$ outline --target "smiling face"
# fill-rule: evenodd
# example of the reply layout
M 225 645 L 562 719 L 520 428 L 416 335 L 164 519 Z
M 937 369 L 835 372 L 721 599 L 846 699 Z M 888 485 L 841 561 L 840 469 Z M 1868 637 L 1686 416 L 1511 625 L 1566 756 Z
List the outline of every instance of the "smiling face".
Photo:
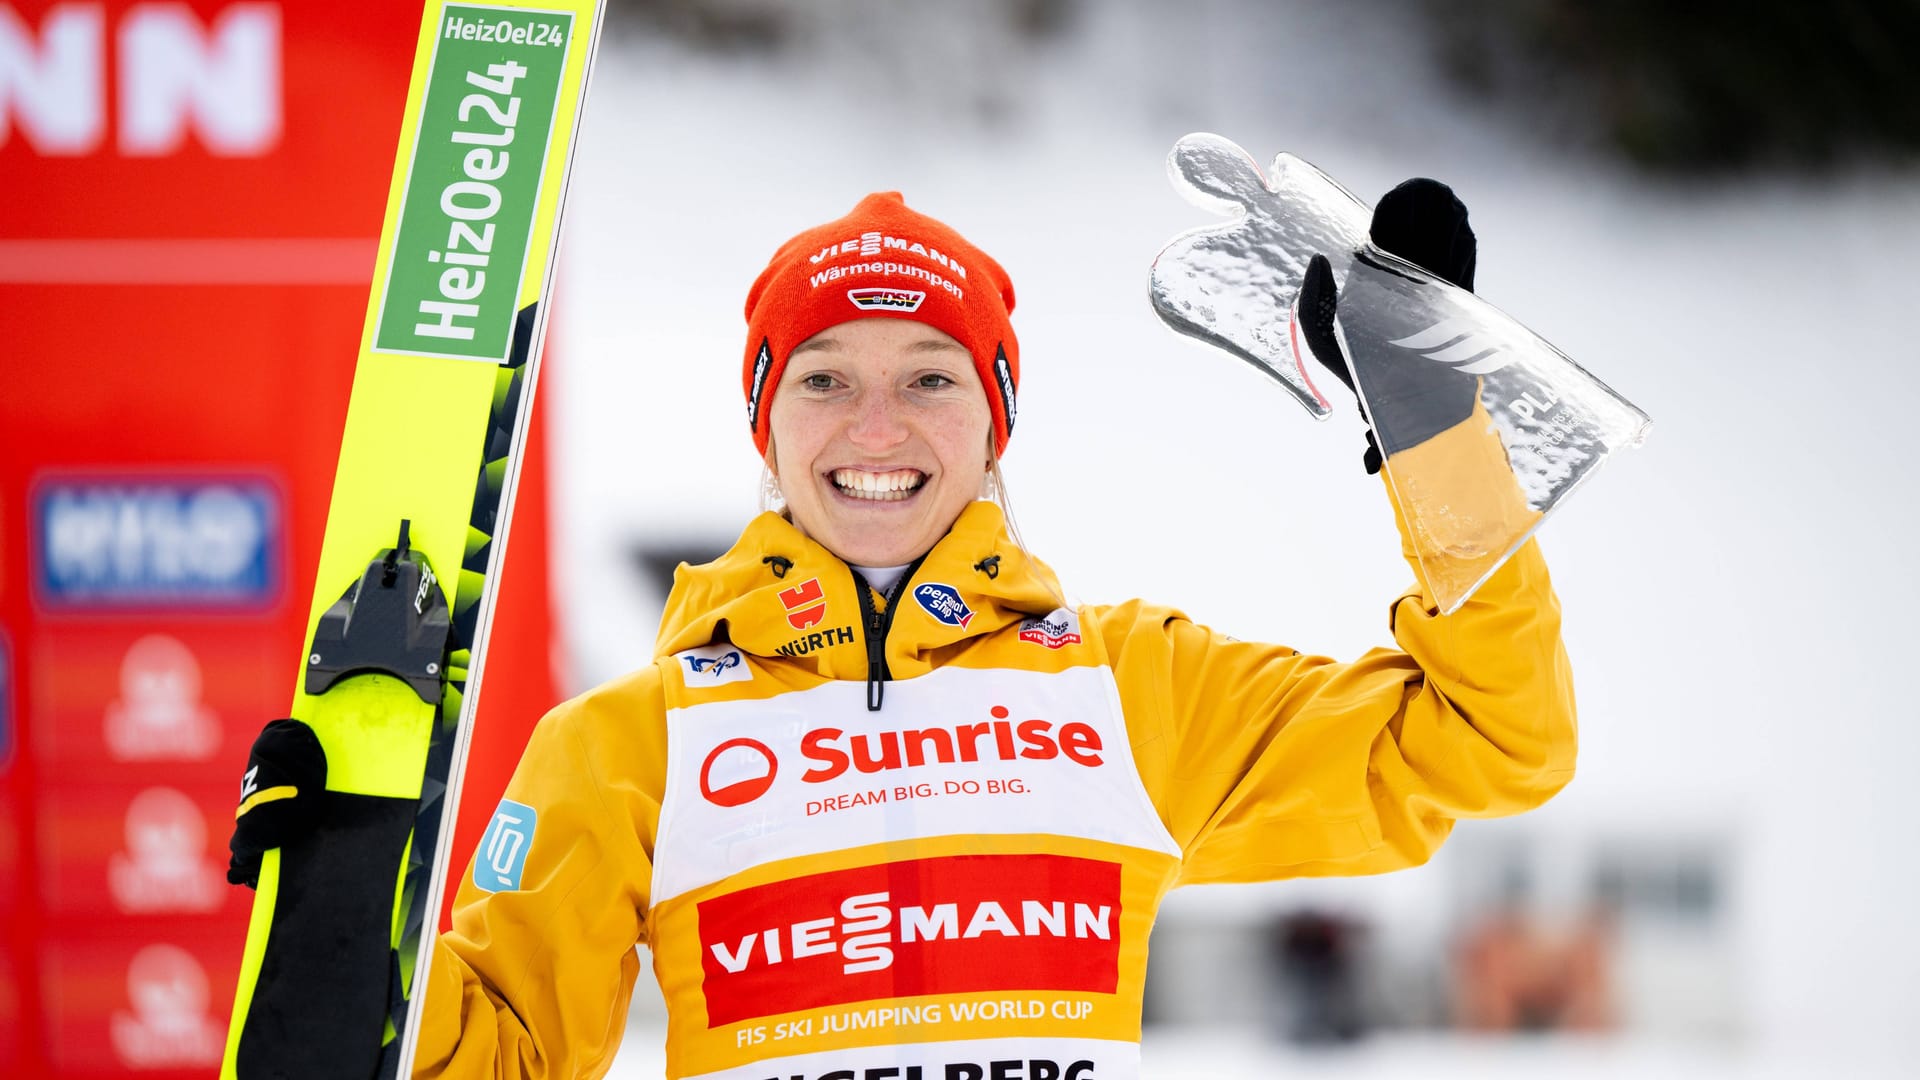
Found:
M 796 527 L 847 562 L 865 567 L 905 564 L 929 551 L 981 489 L 992 422 L 985 392 L 969 352 L 947 333 L 905 319 L 874 317 L 835 325 L 798 345 L 785 367 L 771 405 L 769 461 Z

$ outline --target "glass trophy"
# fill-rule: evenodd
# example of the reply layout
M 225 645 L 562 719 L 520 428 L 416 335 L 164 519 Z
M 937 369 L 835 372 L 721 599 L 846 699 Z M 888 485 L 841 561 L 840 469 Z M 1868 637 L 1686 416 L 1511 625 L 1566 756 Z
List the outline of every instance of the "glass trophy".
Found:
M 1429 595 L 1443 613 L 1452 613 L 1617 449 L 1642 443 L 1652 422 L 1647 415 L 1537 335 L 1488 302 L 1370 244 L 1371 208 L 1310 164 L 1282 152 L 1265 177 L 1245 150 L 1218 135 L 1196 134 L 1179 139 L 1168 159 L 1171 178 L 1197 204 L 1231 216 L 1226 223 L 1200 227 L 1175 237 L 1153 261 L 1149 294 L 1156 313 L 1176 331 L 1217 346 L 1273 378 L 1315 417 L 1323 420 L 1334 407 L 1321 388 L 1337 380 L 1310 358 L 1295 302 L 1311 257 L 1327 257 L 1339 292 L 1334 332 L 1384 457 L 1384 468 Z M 1431 430 L 1437 401 L 1464 418 L 1439 432 Z

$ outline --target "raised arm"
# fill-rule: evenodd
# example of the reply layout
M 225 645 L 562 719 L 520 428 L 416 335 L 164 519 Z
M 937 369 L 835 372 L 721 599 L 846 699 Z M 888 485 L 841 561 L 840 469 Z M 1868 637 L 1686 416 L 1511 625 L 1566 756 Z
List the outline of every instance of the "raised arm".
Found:
M 1539 805 L 1572 779 L 1576 728 L 1571 670 L 1560 636 L 1560 609 L 1537 545 L 1529 541 L 1455 613 L 1440 617 L 1422 588 L 1411 589 L 1393 602 L 1388 618 L 1398 649 L 1375 649 L 1349 664 L 1294 652 L 1285 646 L 1237 641 L 1190 621 L 1178 611 L 1138 603 L 1087 610 L 1111 656 L 1143 780 L 1184 853 L 1183 883 L 1246 881 L 1298 876 L 1377 873 L 1424 862 L 1445 839 L 1456 819 L 1512 814 Z

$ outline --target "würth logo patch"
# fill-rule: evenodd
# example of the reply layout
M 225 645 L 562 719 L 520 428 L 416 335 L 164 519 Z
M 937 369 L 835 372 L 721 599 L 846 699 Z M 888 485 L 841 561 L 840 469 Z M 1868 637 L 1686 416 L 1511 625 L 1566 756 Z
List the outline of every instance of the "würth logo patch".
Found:
M 1007 990 L 1056 990 L 1113 993 L 1117 985 L 1120 911 L 1120 864 L 1068 856 L 1035 854 L 955 856 L 902 861 L 830 872 L 761 885 L 704 901 L 697 906 L 709 1027 L 812 1008 L 881 998 Z
M 816 625 L 825 618 L 826 610 L 824 591 L 817 577 L 778 592 L 778 598 L 787 612 L 787 620 L 793 628 L 804 630 Z

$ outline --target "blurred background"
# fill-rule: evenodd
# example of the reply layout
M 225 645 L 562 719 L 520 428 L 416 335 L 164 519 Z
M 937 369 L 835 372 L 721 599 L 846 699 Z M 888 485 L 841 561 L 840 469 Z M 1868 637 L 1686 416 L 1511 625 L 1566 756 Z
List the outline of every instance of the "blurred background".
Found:
M 957 227 L 1006 266 L 1018 289 L 1022 423 L 1004 464 L 1025 538 L 1082 603 L 1147 596 L 1230 633 L 1348 659 L 1389 640 L 1385 605 L 1407 583 L 1384 490 L 1361 471 L 1362 427 L 1346 409 L 1319 425 L 1248 366 L 1162 328 L 1145 303 L 1147 265 L 1170 237 L 1217 220 L 1181 201 L 1162 164 L 1180 134 L 1213 130 L 1265 161 L 1283 149 L 1315 163 L 1368 202 L 1411 174 L 1453 183 L 1480 236 L 1478 289 L 1655 416 L 1647 446 L 1618 456 L 1544 528 L 1581 697 L 1581 776 L 1546 808 L 1513 821 L 1464 823 L 1430 865 L 1385 877 L 1182 890 L 1155 928 L 1143 1055 L 1149 1076 L 1908 1076 L 1920 1051 L 1920 819 L 1904 779 L 1920 752 L 1911 540 L 1919 515 L 1899 432 L 1920 398 L 1920 348 L 1907 326 L 1920 277 L 1920 4 L 1530 0 L 980 0 L 970 3 L 612 0 L 573 172 L 553 328 L 465 811 L 483 817 L 543 706 L 647 661 L 671 566 L 719 554 L 756 507 L 758 467 L 740 410 L 745 289 L 779 241 L 886 188 Z M 232 793 L 254 730 L 286 708 L 419 16 L 417 6 L 199 1 L 0 3 L 0 321 L 10 363 L 0 394 L 0 1069 L 13 1076 L 207 1076 L 218 1063 L 250 895 L 221 878 Z M 660 1000 L 643 984 L 615 1076 L 660 1075 Z

